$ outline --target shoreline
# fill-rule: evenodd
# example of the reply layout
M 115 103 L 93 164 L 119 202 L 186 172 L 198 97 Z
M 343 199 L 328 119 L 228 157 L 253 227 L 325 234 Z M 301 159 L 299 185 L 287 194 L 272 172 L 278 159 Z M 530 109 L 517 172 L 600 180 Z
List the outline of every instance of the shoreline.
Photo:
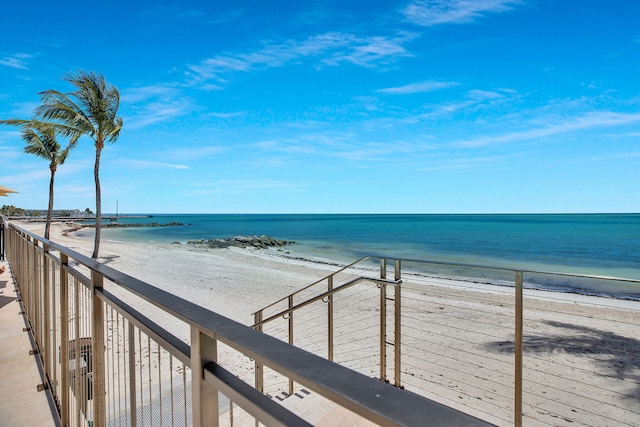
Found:
M 326 272 L 323 277 L 342 268 L 348 264 L 332 259 L 309 256 L 304 253 L 289 250 L 287 246 L 262 249 L 244 248 L 206 248 L 184 242 L 162 243 L 158 242 L 147 243 L 108 239 L 101 240 L 101 257 L 111 263 L 113 255 L 104 255 L 106 246 L 110 252 L 122 251 L 126 253 L 132 252 L 140 253 L 141 246 L 145 250 L 161 249 L 165 251 L 210 252 L 224 258 L 225 251 L 233 252 L 237 251 L 237 255 L 260 259 L 265 262 L 275 262 L 271 269 L 276 271 L 291 265 L 295 265 L 303 269 Z M 524 291 L 534 297 L 549 300 L 571 301 L 597 306 L 627 308 L 640 310 L 640 295 L 619 294 L 552 283 L 539 283 L 529 280 L 525 273 Z M 495 277 L 468 276 L 457 274 L 425 272 L 419 269 L 405 267 L 406 262 L 403 266 L 403 276 L 408 276 L 415 282 L 437 282 L 440 286 L 468 289 L 474 291 L 502 294 L 513 294 L 514 281 Z M 52 222 L 51 236 L 59 235 L 69 240 L 69 244 L 78 245 L 82 248 L 86 247 L 86 254 L 91 252 L 94 240 L 88 235 L 80 235 L 81 230 L 92 228 L 75 222 Z M 41 230 L 40 235 L 44 235 L 44 223 L 18 222 L 19 226 L 30 231 Z M 313 282 L 312 280 L 300 284 L 292 292 Z M 388 275 L 392 275 L 393 265 L 388 265 Z M 364 269 L 360 267 L 353 267 L 353 270 Z
M 284 235 L 271 234 L 276 237 L 296 240 L 297 244 L 290 249 L 290 257 L 298 257 L 313 264 L 324 263 L 338 267 L 351 263 L 365 255 L 369 255 L 373 258 L 382 253 L 387 259 L 401 258 L 403 263 L 416 265 L 416 274 L 424 273 L 430 276 L 458 279 L 464 281 L 484 281 L 482 271 L 491 271 L 487 284 L 499 286 L 513 286 L 513 275 L 516 270 L 525 271 L 525 287 L 529 289 L 636 301 L 640 301 L 640 276 L 637 269 L 611 267 L 606 259 L 602 264 L 595 262 L 588 265 L 548 263 L 544 261 L 504 259 L 470 254 L 457 254 L 430 252 L 418 253 L 408 244 L 405 251 L 401 245 L 386 249 L 359 247 L 357 240 L 352 247 L 344 242 L 309 241 Z M 146 231 L 132 233 L 114 234 L 115 240 L 123 243 L 136 242 L 141 236 L 140 243 L 155 244 L 174 243 L 187 244 L 195 238 L 179 239 L 169 239 L 161 237 L 150 239 Z M 425 255 L 430 262 L 417 265 L 408 259 L 425 260 Z M 222 235 L 207 235 L 201 239 L 219 239 Z M 84 233 L 84 238 L 88 238 L 92 235 L 90 229 L 76 234 Z M 111 234 L 108 230 L 103 236 L 103 240 Z M 261 234 L 260 230 L 253 230 L 253 234 Z M 474 266 L 485 266 L 480 269 Z M 552 274 L 538 274 L 546 272 Z

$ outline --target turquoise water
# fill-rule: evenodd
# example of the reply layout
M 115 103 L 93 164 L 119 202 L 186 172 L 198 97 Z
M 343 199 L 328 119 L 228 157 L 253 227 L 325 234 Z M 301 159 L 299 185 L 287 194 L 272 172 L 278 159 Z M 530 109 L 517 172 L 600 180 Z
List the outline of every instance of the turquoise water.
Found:
M 162 243 L 243 235 L 264 234 L 281 239 L 293 240 L 297 243 L 287 249 L 293 254 L 304 257 L 329 259 L 344 263 L 369 255 L 479 264 L 502 267 L 601 275 L 640 279 L 640 214 L 561 214 L 413 215 L 322 215 L 318 214 L 298 215 L 266 214 L 226 215 L 162 215 L 145 218 L 120 219 L 119 222 L 182 222 L 190 225 L 182 227 L 158 227 L 103 229 L 104 239 L 155 243 Z M 613 294 L 640 298 L 640 286 L 636 284 L 619 284 L 611 285 L 576 283 L 573 279 L 538 277 L 537 282 L 573 288 L 594 288 L 594 293 Z M 459 268 L 443 272 L 464 275 L 471 273 Z M 487 272 L 487 277 L 501 278 L 501 273 Z

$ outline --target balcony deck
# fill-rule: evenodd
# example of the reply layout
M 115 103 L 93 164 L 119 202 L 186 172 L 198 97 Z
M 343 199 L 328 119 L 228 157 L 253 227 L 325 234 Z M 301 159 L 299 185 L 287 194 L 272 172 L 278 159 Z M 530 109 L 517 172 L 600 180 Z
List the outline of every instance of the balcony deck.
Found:
M 37 386 L 43 383 L 42 374 L 36 356 L 30 356 L 28 352 L 32 350 L 31 339 L 28 332 L 23 331 L 25 324 L 23 317 L 20 313 L 20 305 L 16 298 L 16 290 L 6 261 L 1 261 L 0 265 L 6 269 L 0 276 L 0 417 L 1 423 L 4 427 L 21 426 L 53 426 L 58 424 L 50 396 L 46 391 L 38 392 Z

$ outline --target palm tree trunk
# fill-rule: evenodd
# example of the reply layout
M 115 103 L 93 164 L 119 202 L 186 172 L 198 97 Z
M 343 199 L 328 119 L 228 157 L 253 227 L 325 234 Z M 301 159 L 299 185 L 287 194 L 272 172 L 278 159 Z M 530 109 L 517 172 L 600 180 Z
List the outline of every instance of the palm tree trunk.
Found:
M 99 168 L 101 152 L 101 147 L 100 149 L 97 145 L 96 150 L 96 157 L 94 169 L 95 188 L 96 198 L 95 238 L 94 243 L 94 250 L 92 256 L 93 259 L 97 259 L 99 251 L 100 243 L 101 221 L 101 192 L 99 176 Z
M 50 229 L 52 218 L 52 214 L 54 203 L 54 184 L 55 168 L 51 168 L 51 175 L 49 189 L 49 199 L 47 215 L 46 220 L 45 232 L 44 236 L 48 241 L 50 234 Z

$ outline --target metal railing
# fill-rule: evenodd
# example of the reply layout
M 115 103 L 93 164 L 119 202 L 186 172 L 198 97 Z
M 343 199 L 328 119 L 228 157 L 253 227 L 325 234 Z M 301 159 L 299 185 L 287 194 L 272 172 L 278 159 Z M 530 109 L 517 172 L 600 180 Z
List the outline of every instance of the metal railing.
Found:
M 252 370 L 253 362 L 305 387 L 307 394 L 377 424 L 393 426 L 438 425 L 489 425 L 483 421 L 419 395 L 393 387 L 278 340 L 109 267 L 72 250 L 5 222 L 7 255 L 19 295 L 45 374 L 45 387 L 50 389 L 59 411 L 61 424 L 65 426 L 112 426 L 183 425 L 206 426 L 229 425 L 312 425 L 296 408 L 264 394 L 251 383 L 256 374 Z
M 557 425 L 558 420 L 594 426 L 613 424 L 633 426 L 640 417 L 640 308 L 640 302 L 625 301 L 625 308 L 616 307 L 618 299 L 600 298 L 606 307 L 599 307 L 594 301 L 541 290 L 540 283 L 558 283 L 559 279 L 622 283 L 638 286 L 640 280 L 412 259 L 389 259 L 368 255 L 254 313 L 254 328 L 358 371 L 447 404 L 496 424 L 520 426 L 524 424 Z M 258 365 L 256 382 L 264 392 L 293 394 L 296 389 L 293 382 Z M 394 265 L 393 280 L 387 280 L 387 263 Z M 562 320 L 567 312 L 574 313 L 569 322 Z M 524 286 L 526 276 L 534 286 Z
M 0 260 L 4 260 L 5 258 L 5 234 L 4 232 L 5 222 L 3 217 L 0 221 Z

